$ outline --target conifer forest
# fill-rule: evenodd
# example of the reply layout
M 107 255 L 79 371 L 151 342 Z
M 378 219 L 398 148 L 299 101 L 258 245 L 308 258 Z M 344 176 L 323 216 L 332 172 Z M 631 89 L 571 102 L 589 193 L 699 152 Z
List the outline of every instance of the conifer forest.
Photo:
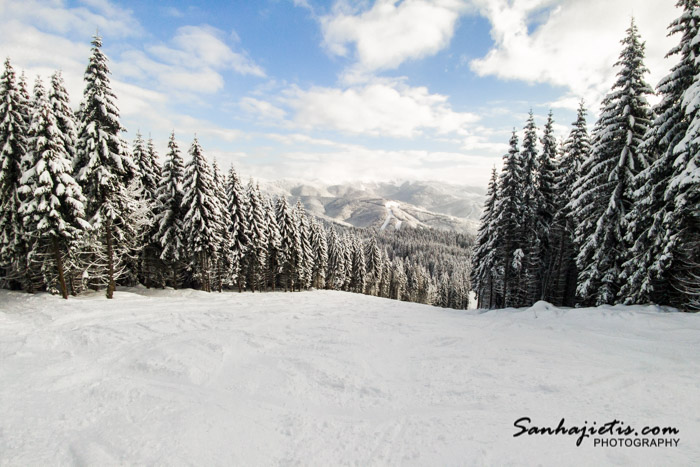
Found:
M 645 80 L 644 45 L 633 19 L 625 34 L 616 68 L 616 81 L 601 104 L 600 115 L 589 135 L 585 102 L 581 102 L 576 119 L 566 140 L 558 144 L 552 133 L 553 118 L 551 111 L 539 141 L 532 113 L 526 123 L 521 143 L 514 129 L 500 175 L 494 168 L 489 186 L 473 258 L 472 285 L 478 295 L 480 308 L 523 307 L 542 299 L 558 306 L 593 306 L 607 304 L 663 304 L 694 312 L 700 309 L 700 131 L 698 115 L 700 67 L 696 61 L 698 54 L 698 9 L 695 1 L 681 1 L 682 15 L 670 25 L 670 33 L 679 37 L 679 44 L 668 53 L 679 61 L 656 88 L 661 101 L 652 109 L 646 98 L 655 92 Z
M 697 7 L 693 1 L 681 1 L 682 13 L 669 27 L 680 42 L 668 54 L 678 62 L 655 90 L 645 81 L 644 43 L 633 19 L 621 43 L 616 78 L 589 133 L 587 118 L 590 112 L 582 100 L 568 137 L 560 142 L 554 135 L 554 117 L 551 111 L 541 132 L 531 111 L 521 134 L 514 129 L 500 174 L 494 167 L 477 237 L 443 231 L 411 229 L 391 232 L 343 227 L 308 215 L 300 202 L 292 205 L 285 196 L 273 199 L 262 192 L 255 180 L 243 181 L 234 167 L 222 168 L 209 162 L 195 135 L 189 147 L 182 147 L 173 131 L 162 157 L 156 153 L 154 142 L 137 133 L 131 144 L 126 141 L 100 36 L 95 36 L 84 77 L 85 87 L 78 111 L 72 110 L 60 71 L 47 83 L 36 80 L 31 93 L 24 74 L 18 75 L 7 58 L 0 82 L 0 286 L 34 293 L 46 290 L 66 298 L 87 289 L 104 289 L 110 299 L 118 286 L 190 287 L 208 291 L 297 291 L 311 288 L 334 289 L 460 309 L 468 308 L 470 291 L 476 292 L 479 308 L 524 307 L 542 299 L 560 307 L 656 303 L 691 311 L 700 310 L 700 85 Z M 655 93 L 662 99 L 652 108 L 646 98 Z
M 33 292 L 47 290 L 67 298 L 87 289 L 105 289 L 111 299 L 116 287 L 141 284 L 147 287 L 194 288 L 209 292 L 227 289 L 253 292 L 283 290 L 332 289 L 462 309 L 468 306 L 471 239 L 457 233 L 410 230 L 388 233 L 344 227 L 310 217 L 299 202 L 291 206 L 285 197 L 269 198 L 254 180 L 242 181 L 233 167 L 223 171 L 215 162 L 210 165 L 196 136 L 188 148 L 181 148 L 173 132 L 161 163 L 153 142 L 137 133 L 131 146 L 124 140 L 116 96 L 111 89 L 107 57 L 101 52 L 102 38 L 95 36 L 85 76 L 85 88 L 79 111 L 72 112 L 60 71 L 54 74 L 46 86 L 38 79 L 30 96 L 24 75 L 18 76 L 7 58 L 0 84 L 0 143 L 2 147 L 0 241 L 3 288 Z

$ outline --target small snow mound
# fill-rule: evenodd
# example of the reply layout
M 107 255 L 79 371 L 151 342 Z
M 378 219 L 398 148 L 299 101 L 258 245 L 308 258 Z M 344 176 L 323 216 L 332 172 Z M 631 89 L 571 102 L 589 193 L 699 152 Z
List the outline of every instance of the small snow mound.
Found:
M 541 311 L 545 311 L 552 310 L 555 308 L 551 303 L 541 300 L 534 303 L 529 309 L 528 307 L 528 311 L 535 311 L 533 312 Z

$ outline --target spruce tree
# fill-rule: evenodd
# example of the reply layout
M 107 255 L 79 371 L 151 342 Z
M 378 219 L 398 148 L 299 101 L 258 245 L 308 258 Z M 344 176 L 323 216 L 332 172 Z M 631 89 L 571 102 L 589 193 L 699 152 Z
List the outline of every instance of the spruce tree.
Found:
M 31 98 L 29 94 L 26 75 L 23 70 L 18 81 L 18 90 L 21 104 L 20 108 L 20 112 L 22 115 L 26 124 L 26 128 L 28 132 L 28 130 L 31 123 L 32 112 L 31 111 Z
M 355 271 L 353 270 L 355 257 L 355 236 L 346 233 L 343 238 L 343 249 L 345 261 L 345 270 L 346 274 L 343 289 L 345 291 L 353 291 L 353 287 L 356 282 L 354 278 Z
M 633 20 L 622 42 L 624 47 L 616 66 L 620 68 L 611 91 L 603 101 L 601 115 L 594 129 L 591 156 L 582 169 L 582 177 L 575 190 L 573 209 L 579 212 L 580 218 L 576 234 L 576 240 L 579 250 L 577 261 L 579 272 L 577 292 L 583 304 L 592 305 L 610 304 L 616 302 L 622 283 L 621 277 L 629 246 L 625 238 L 628 227 L 626 216 L 633 206 L 633 179 L 647 164 L 640 147 L 650 124 L 651 111 L 644 95 L 654 92 L 644 80 L 644 74 L 648 71 L 643 64 L 644 48 Z
M 557 143 L 554 134 L 554 124 L 552 111 L 550 110 L 544 129 L 544 133 L 541 139 L 542 149 L 538 157 L 537 165 L 538 169 L 536 178 L 537 196 L 535 206 L 536 217 L 535 230 L 538 248 L 537 255 L 538 272 L 535 300 L 547 299 L 552 283 L 552 272 L 551 268 L 552 258 L 552 246 L 549 241 L 555 209 L 555 161 L 557 153 Z
M 231 167 L 228 174 L 226 186 L 226 207 L 224 215 L 224 223 L 228 232 L 227 236 L 229 242 L 226 253 L 230 267 L 229 277 L 238 287 L 240 293 L 246 285 L 246 275 L 242 268 L 243 261 L 249 244 L 249 231 L 246 196 L 235 169 Z
M 328 236 L 328 267 L 326 280 L 327 288 L 338 290 L 342 290 L 346 274 L 345 256 L 341 239 L 334 228 L 330 228 Z
M 700 309 L 700 240 L 698 214 L 698 165 L 698 90 L 700 79 L 700 67 L 697 62 L 700 51 L 700 21 L 700 3 L 696 0 L 680 0 L 676 5 L 683 10 L 679 17 L 669 25 L 670 34 L 680 34 L 679 44 L 671 49 L 667 56 L 678 56 L 678 62 L 656 87 L 661 100 L 655 108 L 656 117 L 645 141 L 644 149 L 650 158 L 650 165 L 635 178 L 635 207 L 628 215 L 629 229 L 627 240 L 633 243 L 629 258 L 624 266 L 626 282 L 620 293 L 626 303 L 664 303 L 692 310 Z
M 309 221 L 305 211 L 300 201 L 298 201 L 293 210 L 293 215 L 297 224 L 297 230 L 299 234 L 300 256 L 300 262 L 297 268 L 297 282 L 300 288 L 308 289 L 311 286 L 312 272 L 314 265 L 314 258 L 312 252 Z
M 185 249 L 183 224 L 185 211 L 182 209 L 184 165 L 173 131 L 170 137 L 166 156 L 158 188 L 157 213 L 155 223 L 157 230 L 154 237 L 160 247 L 159 257 L 169 269 L 170 283 L 173 288 L 177 288 L 180 284 L 179 276 L 185 257 Z
M 518 139 L 514 130 L 511 138 L 509 151 L 504 157 L 504 165 L 498 183 L 498 200 L 495 206 L 495 219 L 498 235 L 494 243 L 499 246 L 499 261 L 502 271 L 503 307 L 522 306 L 522 297 L 524 293 L 525 285 L 523 280 L 522 259 L 523 251 L 521 246 L 523 241 L 521 234 L 523 230 L 525 202 L 523 188 L 525 178 L 518 145 Z
M 389 298 L 397 300 L 402 300 L 405 294 L 407 283 L 407 278 L 404 265 L 404 261 L 400 258 L 394 258 L 389 293 Z
M 378 295 L 378 286 L 381 281 L 382 267 L 380 250 L 375 236 L 372 236 L 367 244 L 365 254 L 367 275 L 366 288 L 365 293 L 371 295 Z
M 266 236 L 267 231 L 265 209 L 260 191 L 251 178 L 247 188 L 248 196 L 248 204 L 247 208 L 248 220 L 248 238 L 249 242 L 244 261 L 248 284 L 249 289 L 253 291 L 258 290 L 263 290 L 266 282 L 267 250 L 268 243 Z
M 530 110 L 524 133 L 520 157 L 523 177 L 521 188 L 523 192 L 522 218 L 520 235 L 522 241 L 520 247 L 522 253 L 521 268 L 521 283 L 515 302 L 520 306 L 530 305 L 537 299 L 540 289 L 540 272 L 541 268 L 540 255 L 542 248 L 538 234 L 538 203 L 542 201 L 539 191 L 538 178 L 539 170 L 537 144 L 537 131 L 532 110 Z
M 310 235 L 311 251 L 313 256 L 312 261 L 313 266 L 311 272 L 312 286 L 317 289 L 323 289 L 326 284 L 326 273 L 328 266 L 328 245 L 325 230 L 318 221 L 313 220 L 310 225 Z
M 213 160 L 212 167 L 212 179 L 215 193 L 221 213 L 218 223 L 220 241 L 216 248 L 216 261 L 214 267 L 215 278 L 212 287 L 221 292 L 224 286 L 230 284 L 231 257 L 229 253 L 231 241 L 226 220 L 225 211 L 227 203 L 226 190 L 226 178 L 219 169 L 216 159 Z
M 26 279 L 28 248 L 25 239 L 23 225 L 19 211 L 20 203 L 19 189 L 22 173 L 22 161 L 27 151 L 26 136 L 28 132 L 27 107 L 28 103 L 16 81 L 16 75 L 8 58 L 4 65 L 4 71 L 0 79 L 0 269 L 4 270 L 4 280 L 11 284 L 22 284 L 26 290 L 30 288 Z
M 502 235 L 497 230 L 498 225 L 496 217 L 497 213 L 496 207 L 498 202 L 498 184 L 496 168 L 493 167 L 491 179 L 488 186 L 484 208 L 482 212 L 480 225 L 476 239 L 476 246 L 473 253 L 472 286 L 477 295 L 479 308 L 494 308 L 501 304 L 502 285 L 501 280 L 501 270 L 498 255 L 498 242 Z
M 587 130 L 585 102 L 581 101 L 573 127 L 564 143 L 557 164 L 555 175 L 554 219 L 549 242 L 551 251 L 549 290 L 552 291 L 545 299 L 558 306 L 562 305 L 574 307 L 576 298 L 576 284 L 578 273 L 576 266 L 577 251 L 575 247 L 574 238 L 577 217 L 569 204 L 573 197 L 573 188 L 579 178 L 583 163 L 590 157 L 590 142 Z
M 165 283 L 165 269 L 160 258 L 161 249 L 157 237 L 159 228 L 157 221 L 159 211 L 158 192 L 161 179 L 161 169 L 153 142 L 149 137 L 148 143 L 143 142 L 141 135 L 137 133 L 132 153 L 134 162 L 137 167 L 137 176 L 141 189 L 140 196 L 149 210 L 147 214 L 148 223 L 145 227 L 145 231 L 143 235 L 143 246 L 140 259 L 140 281 L 148 287 L 157 286 L 163 287 Z
M 120 263 L 125 257 L 121 254 L 115 254 L 115 250 L 125 247 L 134 236 L 134 227 L 131 223 L 130 214 L 133 199 L 127 186 L 133 178 L 136 170 L 126 145 L 120 134 L 124 130 L 119 120 L 119 113 L 116 103 L 116 97 L 111 89 L 106 56 L 101 51 L 102 42 L 100 36 L 95 36 L 92 42 L 91 56 L 84 76 L 86 87 L 81 105 L 74 172 L 88 201 L 86 207 L 86 215 L 98 236 L 97 240 L 103 244 L 97 246 L 99 256 L 103 258 L 107 285 L 107 297 L 112 299 L 121 267 Z M 125 256 L 127 247 L 122 249 Z
M 56 288 L 66 300 L 68 297 L 68 288 L 65 277 L 64 258 L 75 246 L 81 235 L 91 227 L 84 219 L 84 198 L 80 187 L 71 175 L 72 170 L 70 155 L 66 150 L 64 136 L 59 129 L 59 125 L 55 116 L 52 103 L 43 94 L 39 93 L 29 133 L 28 156 L 26 160 L 27 169 L 22 176 L 22 185 L 19 190 L 22 200 L 20 210 L 25 228 L 25 235 L 31 246 L 31 256 L 42 265 L 45 280 L 50 289 Z M 56 283 L 51 279 L 57 277 Z
M 196 136 L 189 150 L 191 158 L 186 167 L 183 182 L 183 194 L 181 204 L 181 209 L 184 213 L 182 226 L 185 250 L 188 252 L 189 268 L 192 272 L 195 281 L 205 292 L 211 292 L 212 286 L 212 272 L 217 260 L 216 255 L 221 241 L 221 228 L 220 224 L 221 212 L 219 201 L 209 165 Z
M 282 238 L 276 215 L 275 209 L 270 199 L 266 197 L 263 202 L 265 211 L 265 224 L 267 228 L 265 235 L 267 239 L 267 284 L 274 292 L 278 278 L 285 260 L 282 248 Z
M 76 154 L 77 137 L 75 115 L 70 106 L 69 98 L 61 72 L 59 71 L 53 74 L 51 78 L 51 86 L 48 91 L 48 98 L 55 118 L 58 131 L 63 142 L 64 149 L 68 155 L 69 160 L 72 164 Z
M 389 293 L 391 278 L 391 273 L 393 266 L 387 255 L 386 251 L 382 251 L 381 254 L 382 259 L 381 260 L 382 267 L 381 280 L 379 284 L 378 291 L 378 296 L 385 298 L 389 298 Z
M 353 237 L 351 244 L 351 274 L 349 287 L 351 291 L 358 293 L 363 293 L 364 291 L 366 280 L 366 266 L 365 261 L 364 248 L 361 242 L 357 237 Z
M 157 156 L 151 140 L 146 144 L 138 131 L 134 142 L 132 152 L 133 161 L 136 166 L 136 173 L 142 189 L 142 197 L 152 204 L 157 200 L 157 192 L 160 173 L 160 169 L 156 160 Z
M 301 261 L 301 248 L 300 237 L 296 221 L 285 197 L 282 196 L 277 199 L 276 206 L 276 215 L 281 237 L 281 250 L 283 251 L 284 261 L 281 268 L 280 277 L 286 291 L 289 290 L 293 291 L 296 285 L 297 269 Z

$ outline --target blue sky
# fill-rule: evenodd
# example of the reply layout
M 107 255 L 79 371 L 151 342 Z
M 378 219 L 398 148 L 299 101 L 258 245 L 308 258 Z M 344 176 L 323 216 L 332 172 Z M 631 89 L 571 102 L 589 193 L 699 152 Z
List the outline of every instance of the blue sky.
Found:
M 531 107 L 541 125 L 551 107 L 560 137 L 566 135 L 579 99 L 589 102 L 591 128 L 600 102 L 612 82 L 621 40 L 633 14 L 647 46 L 648 81 L 654 86 L 674 63 L 662 58 L 678 39 L 666 37 L 666 27 L 677 14 L 673 0 L 409 0 L 345 1 L 283 0 L 186 2 L 182 1 L 56 0 L 1 0 L 0 5 L 0 55 L 9 56 L 16 68 L 26 70 L 31 83 L 37 74 L 45 79 L 56 69 L 63 70 L 74 107 L 82 97 L 82 74 L 88 61 L 90 37 L 99 29 L 113 75 L 113 83 L 129 142 L 138 130 L 152 137 L 162 153 L 171 130 L 186 150 L 196 132 L 208 156 L 226 169 L 232 163 L 246 176 L 269 179 L 289 178 L 333 182 L 360 180 L 432 180 L 485 186 L 493 164 L 499 166 L 511 131 L 522 127 Z

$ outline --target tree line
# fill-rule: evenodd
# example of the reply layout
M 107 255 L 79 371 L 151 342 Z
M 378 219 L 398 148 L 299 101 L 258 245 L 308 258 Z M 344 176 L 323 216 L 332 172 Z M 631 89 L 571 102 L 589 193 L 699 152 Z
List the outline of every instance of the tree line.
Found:
M 375 232 L 352 231 L 326 224 L 307 215 L 301 203 L 290 205 L 286 197 L 268 198 L 252 179 L 244 185 L 234 168 L 223 174 L 215 162 L 210 165 L 196 136 L 189 147 L 187 162 L 172 132 L 162 166 L 152 140 L 137 134 L 131 148 L 124 139 L 115 95 L 111 89 L 108 66 L 100 38 L 95 36 L 84 77 L 86 85 L 79 110 L 73 113 L 61 74 L 55 73 L 47 90 L 38 78 L 30 97 L 24 73 L 19 79 L 7 58 L 0 85 L 0 286 L 32 292 L 47 290 L 67 297 L 87 289 L 105 288 L 107 297 L 112 298 L 117 285 L 144 285 L 150 287 L 190 287 L 212 292 L 227 289 L 258 291 L 271 290 L 334 289 L 465 309 L 468 304 L 468 272 L 442 268 L 429 272 L 422 264 L 397 255 Z
M 680 42 L 667 55 L 678 57 L 678 62 L 656 88 L 662 101 L 652 109 L 645 97 L 655 92 L 643 77 L 648 71 L 644 64 L 644 46 L 633 19 L 626 33 L 618 62 L 616 80 L 601 104 L 601 113 L 589 137 L 586 122 L 586 110 L 582 101 L 568 138 L 559 146 L 553 136 L 551 111 L 539 142 L 532 111 L 525 126 L 521 145 L 514 130 L 500 175 L 493 169 L 476 243 L 472 283 L 481 307 L 522 307 L 541 299 L 563 306 L 647 303 L 667 304 L 687 310 L 700 310 L 700 63 L 695 61 L 700 54 L 699 27 L 700 1 L 680 0 L 681 14 L 670 26 L 670 33 L 680 35 Z

